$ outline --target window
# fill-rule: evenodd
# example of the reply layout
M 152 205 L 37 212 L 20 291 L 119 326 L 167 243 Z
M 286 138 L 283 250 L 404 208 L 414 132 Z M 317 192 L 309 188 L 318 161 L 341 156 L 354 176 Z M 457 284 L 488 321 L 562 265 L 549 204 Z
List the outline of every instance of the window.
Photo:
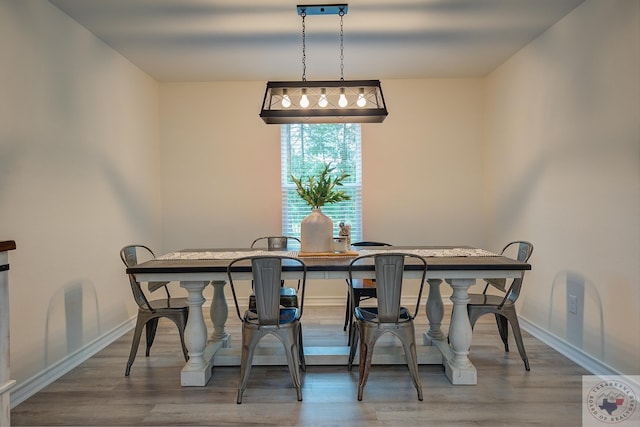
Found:
M 340 222 L 351 225 L 351 241 L 362 241 L 361 198 L 361 128 L 360 124 L 341 123 L 339 124 L 299 124 L 281 125 L 281 171 L 282 193 L 282 229 L 284 235 L 300 237 L 300 223 L 310 212 L 310 208 L 297 194 L 295 185 L 291 179 L 292 173 L 295 177 L 315 175 L 328 163 L 335 168 L 334 173 L 346 172 L 350 175 L 343 183 L 343 188 L 352 200 L 323 206 L 321 211 L 333 220 L 334 236 L 338 235 Z

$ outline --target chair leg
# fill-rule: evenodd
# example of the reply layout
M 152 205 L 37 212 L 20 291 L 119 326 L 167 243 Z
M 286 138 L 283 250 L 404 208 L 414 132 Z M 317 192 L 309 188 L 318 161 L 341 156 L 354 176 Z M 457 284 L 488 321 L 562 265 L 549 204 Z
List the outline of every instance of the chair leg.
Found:
M 343 331 L 347 331 L 347 328 L 350 324 L 350 317 L 352 314 L 351 304 L 350 297 L 350 292 L 347 292 L 347 299 L 346 304 L 345 319 L 343 329 Z
M 517 316 L 518 315 L 513 314 L 515 315 L 511 317 L 510 321 L 512 329 L 518 350 L 523 361 L 524 362 L 526 371 L 530 371 L 530 366 L 528 360 L 527 354 L 526 354 Z
M 188 318 L 188 312 L 184 314 L 184 315 L 180 313 L 170 317 L 166 317 L 170 320 L 175 324 L 178 330 L 180 338 L 183 355 L 187 362 L 189 358 L 188 351 L 185 344 L 184 335 L 184 331 L 186 327 L 186 323 Z
M 306 371 L 306 362 L 304 354 L 303 337 L 302 330 L 302 326 L 303 325 L 299 324 L 297 330 L 298 328 L 298 342 L 299 362 L 300 366 L 303 371 Z
M 407 362 L 408 368 L 412 377 L 413 382 L 416 389 L 419 401 L 423 401 L 423 396 L 417 361 L 417 356 L 415 338 L 415 331 L 413 327 L 406 327 L 405 330 L 396 334 L 400 339 L 404 348 L 405 355 Z M 402 333 L 402 336 L 398 335 Z
M 142 330 L 145 326 L 145 322 L 138 316 L 135 329 L 129 357 L 126 367 L 125 376 L 129 376 L 131 368 L 136 356 L 142 334 Z
M 240 381 L 237 396 L 237 403 L 241 405 L 243 393 L 247 386 L 253 358 L 256 346 L 262 335 L 259 330 L 248 332 L 243 326 L 242 341 L 242 353 L 241 358 Z
M 505 348 L 505 352 L 509 352 L 508 337 L 508 318 L 500 314 L 496 313 L 495 316 L 496 321 L 499 333 Z
M 359 330 L 358 321 L 354 321 L 350 329 L 349 334 L 350 337 L 353 336 L 352 340 L 351 338 L 350 350 L 348 362 L 348 370 L 351 371 L 352 369 L 353 362 L 357 348 L 359 340 Z
M 150 350 L 154 340 L 157 328 L 158 319 L 157 317 L 148 320 L 146 324 L 146 352 L 145 354 L 147 358 L 150 354 Z
M 364 328 L 361 334 L 360 355 L 359 376 L 358 397 L 358 401 L 362 401 L 364 389 L 366 385 L 371 366 L 374 346 L 378 336 L 373 332 L 371 333 Z
M 467 306 L 467 311 L 470 323 L 472 330 L 474 329 L 475 324 L 479 318 L 480 317 L 479 313 L 474 310 L 472 306 Z
M 360 306 L 361 299 L 361 295 L 359 294 L 357 290 L 354 290 L 354 297 L 351 303 L 349 319 L 349 329 L 350 333 L 348 339 L 348 345 L 350 345 L 354 339 L 354 335 L 351 331 L 355 332 L 355 328 L 351 328 L 354 323 L 354 317 L 353 313 L 356 307 Z
M 188 361 L 189 357 L 188 355 L 188 351 L 185 344 L 184 333 L 184 332 L 186 325 L 186 319 L 185 322 L 179 325 L 178 324 L 178 328 L 181 344 L 182 349 L 185 361 Z
M 288 336 L 284 337 L 280 333 L 282 344 L 288 343 L 289 345 L 284 345 L 289 370 L 292 381 L 297 393 L 297 400 L 302 402 L 302 395 L 300 375 L 299 368 L 300 364 L 299 355 L 299 349 L 296 341 L 299 339 L 299 335 L 295 329 L 283 332 Z
M 348 341 L 347 345 L 352 346 L 353 346 L 354 341 L 358 341 L 355 334 L 359 333 L 357 331 L 357 326 L 356 328 L 357 321 L 356 321 L 352 318 L 349 323 L 348 336 Z

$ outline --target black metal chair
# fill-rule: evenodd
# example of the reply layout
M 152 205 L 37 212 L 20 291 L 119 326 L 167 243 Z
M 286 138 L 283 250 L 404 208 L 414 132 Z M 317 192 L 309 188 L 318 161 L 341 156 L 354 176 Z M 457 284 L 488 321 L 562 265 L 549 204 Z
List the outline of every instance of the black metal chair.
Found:
M 344 331 L 351 330 L 351 326 L 353 321 L 353 308 L 359 306 L 361 301 L 367 300 L 376 297 L 376 288 L 374 279 L 354 279 L 352 287 L 353 287 L 353 300 L 351 297 L 351 292 L 347 290 L 347 300 L 345 314 L 345 319 L 343 329 Z M 381 242 L 369 241 L 352 243 L 352 246 L 357 247 L 387 246 L 391 246 L 390 244 Z M 349 344 L 351 344 L 352 338 L 350 334 L 349 339 Z M 349 285 L 349 281 L 347 279 L 347 285 Z
M 485 287 L 481 294 L 469 294 L 470 300 L 467 306 L 469 318 L 472 328 L 480 317 L 486 314 L 494 313 L 499 333 L 505 348 L 505 352 L 509 352 L 508 339 L 508 323 L 510 323 L 520 355 L 525 365 L 525 369 L 529 371 L 530 367 L 523 342 L 515 306 L 521 290 L 523 278 L 512 279 L 511 283 L 507 289 L 507 279 L 487 279 Z M 533 245 L 525 241 L 515 241 L 506 245 L 500 254 L 507 255 L 510 251 L 517 250 L 516 260 L 522 262 L 527 262 L 533 252 Z M 503 294 L 501 295 L 486 294 L 490 286 Z
M 146 328 L 146 357 L 148 357 L 155 337 L 159 319 L 164 317 L 175 323 L 179 332 L 183 355 L 187 362 L 188 354 L 184 340 L 184 332 L 188 316 L 188 306 L 186 298 L 172 298 L 167 286 L 168 282 L 148 282 L 148 288 L 151 293 L 163 287 L 167 298 L 152 300 L 148 300 L 139 282 L 133 274 L 129 274 L 129 280 L 134 299 L 138 306 L 137 319 L 129 357 L 124 376 L 129 376 L 131 368 L 136 356 L 143 328 Z M 153 251 L 145 245 L 129 245 L 121 249 L 120 256 L 123 262 L 128 268 L 138 264 L 138 251 L 142 251 L 145 258 L 155 258 Z
M 420 401 L 424 399 L 418 370 L 414 321 L 418 311 L 426 277 L 427 263 L 423 257 L 413 254 L 398 252 L 381 254 L 365 255 L 352 260 L 349 266 L 349 284 L 353 283 L 353 271 L 365 260 L 373 259 L 375 267 L 375 275 L 377 291 L 377 307 L 354 307 L 354 315 L 355 321 L 352 326 L 354 330 L 348 362 L 348 369 L 351 370 L 357 347 L 360 341 L 358 401 L 362 400 L 364 388 L 370 371 L 374 347 L 379 337 L 388 332 L 396 336 L 402 343 L 407 364 Z M 406 308 L 401 306 L 405 262 L 408 258 L 412 260 L 416 267 L 422 274 L 417 297 L 415 311 L 411 312 Z M 350 285 L 351 292 L 355 289 Z
M 247 385 L 255 351 L 260 340 L 265 336 L 270 334 L 276 336 L 283 344 L 292 381 L 297 393 L 297 400 L 302 401 L 302 395 L 299 367 L 305 370 L 305 365 L 302 338 L 302 330 L 300 320 L 303 310 L 307 268 L 304 262 L 299 259 L 285 256 L 250 256 L 234 260 L 229 265 L 227 271 L 237 314 L 242 323 L 242 350 L 240 376 L 237 398 L 237 404 L 242 403 L 242 398 Z M 280 307 L 280 293 L 283 262 L 291 263 L 299 267 L 301 277 L 301 284 L 300 303 L 299 307 Z M 255 309 L 247 308 L 242 314 L 236 291 L 237 283 L 234 279 L 235 274 L 245 273 L 251 271 L 255 296 Z
M 257 248 L 264 247 L 266 242 L 266 249 L 270 251 L 285 251 L 288 249 L 290 241 L 297 242 L 298 246 L 302 243 L 297 237 L 285 236 L 267 236 L 263 237 L 260 237 L 254 240 L 251 245 L 251 248 Z M 296 288 L 284 286 L 286 281 L 282 280 L 280 294 L 281 295 L 280 304 L 285 307 L 298 307 L 298 293 L 300 289 L 300 281 L 299 279 Z M 250 307 L 251 309 L 255 308 L 255 298 L 252 294 L 250 298 Z

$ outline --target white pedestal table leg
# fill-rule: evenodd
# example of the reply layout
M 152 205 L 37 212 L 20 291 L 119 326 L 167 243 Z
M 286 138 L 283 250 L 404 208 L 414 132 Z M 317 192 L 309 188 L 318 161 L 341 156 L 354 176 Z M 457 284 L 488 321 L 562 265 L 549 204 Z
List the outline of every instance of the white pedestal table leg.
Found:
M 181 373 L 181 386 L 205 386 L 210 378 L 212 363 L 209 357 L 205 357 L 205 349 L 207 341 L 207 330 L 203 315 L 202 307 L 205 300 L 203 293 L 204 288 L 208 285 L 209 281 L 181 281 L 179 285 L 188 291 L 188 296 L 189 314 L 185 330 L 185 344 L 188 350 L 189 358 Z
M 440 340 L 447 339 L 441 329 L 442 322 L 444 315 L 444 307 L 440 291 L 441 279 L 428 279 L 429 288 L 428 297 L 426 303 L 426 313 L 429 323 L 429 331 L 426 332 L 423 337 L 423 341 L 424 345 L 432 345 L 432 340 Z
M 468 358 L 469 350 L 472 338 L 472 331 L 467 312 L 467 304 L 469 301 L 468 291 L 469 287 L 475 284 L 475 279 L 447 279 L 446 281 L 453 289 L 453 295 L 450 297 L 453 304 L 452 316 L 449 331 L 449 336 L 450 346 L 444 341 L 433 341 L 443 353 L 445 369 L 445 373 L 451 382 L 456 385 L 466 384 L 471 385 L 477 384 L 477 371 Z
M 214 289 L 213 294 L 213 298 L 210 309 L 210 315 L 214 328 L 210 338 L 214 342 L 220 342 L 225 349 L 231 346 L 231 336 L 225 331 L 225 326 L 228 316 L 228 308 L 224 292 L 224 287 L 227 281 L 213 281 L 212 284 Z

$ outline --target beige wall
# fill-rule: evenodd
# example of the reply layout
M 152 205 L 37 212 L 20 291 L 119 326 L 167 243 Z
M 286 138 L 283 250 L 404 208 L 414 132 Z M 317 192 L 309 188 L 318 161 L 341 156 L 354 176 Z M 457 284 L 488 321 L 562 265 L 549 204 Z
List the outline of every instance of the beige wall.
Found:
M 487 80 L 487 128 L 486 151 L 487 224 L 494 242 L 520 238 L 531 240 L 536 245 L 532 258 L 533 270 L 526 279 L 520 314 L 526 319 L 625 374 L 640 373 L 640 336 L 637 332 L 640 316 L 640 3 L 634 0 L 599 1 L 592 0 L 584 3 L 489 76 Z M 567 314 L 567 293 L 577 296 L 579 306 L 584 306 L 584 313 Z
M 483 244 L 484 238 L 482 211 L 478 208 L 482 201 L 482 121 L 483 85 L 481 79 L 384 80 L 383 87 L 390 114 L 383 124 L 364 124 L 362 134 L 363 180 L 363 223 L 365 239 L 389 241 L 398 244 Z M 207 83 L 166 83 L 161 85 L 161 133 L 162 145 L 164 250 L 174 250 L 187 247 L 230 246 L 248 245 L 255 237 L 281 232 L 280 153 L 280 126 L 265 125 L 258 116 L 265 82 L 211 82 Z
M 362 134 L 363 180 L 363 218 L 364 238 L 402 244 L 454 244 L 483 245 L 486 237 L 482 212 L 482 141 L 483 81 L 478 79 L 383 80 L 383 88 L 390 114 L 383 124 L 364 124 Z M 264 124 L 258 116 L 265 82 L 212 82 L 206 83 L 168 83 L 160 85 L 161 118 L 164 251 L 170 251 L 190 247 L 240 247 L 248 245 L 255 237 L 281 233 L 280 152 L 280 126 Z M 309 288 L 309 298 L 345 302 L 344 282 L 332 283 L 321 282 Z
M 157 134 L 157 83 L 46 1 L 0 1 L 0 86 L 0 240 L 11 239 L 17 241 L 17 250 L 10 253 L 11 354 L 12 378 L 22 381 L 37 374 L 129 319 L 136 312 L 118 254 L 122 245 L 136 241 L 159 245 L 160 199 Z

